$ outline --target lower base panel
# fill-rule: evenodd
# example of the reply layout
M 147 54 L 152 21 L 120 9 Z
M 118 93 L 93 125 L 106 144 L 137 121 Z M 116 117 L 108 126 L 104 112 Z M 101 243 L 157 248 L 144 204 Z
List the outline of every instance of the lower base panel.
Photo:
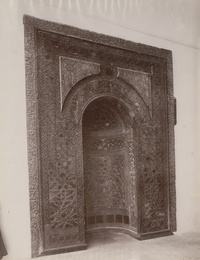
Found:
M 88 234 L 94 233 L 107 232 L 105 231 L 114 232 L 119 232 L 127 234 L 141 241 L 143 240 L 156 238 L 166 236 L 173 235 L 173 232 L 169 231 L 170 230 L 156 232 L 154 233 L 149 233 L 139 234 L 131 230 L 126 229 L 122 228 L 107 227 L 105 228 L 99 228 L 87 231 Z M 84 244 L 73 245 L 71 246 L 65 247 L 52 249 L 44 250 L 39 256 L 51 255 L 77 251 L 84 250 L 88 249 L 87 248 L 87 244 L 86 243 Z
M 139 237 L 136 239 L 141 240 L 151 239 L 155 238 L 167 236 L 174 235 L 173 232 L 169 231 L 162 231 L 154 233 L 140 234 Z
M 38 256 L 42 256 L 49 255 L 58 254 L 77 251 L 84 250 L 88 249 L 87 248 L 87 244 L 80 244 L 78 245 L 74 245 L 66 247 L 51 249 L 45 250 Z
M 127 229 L 123 228 L 113 227 L 106 227 L 102 228 L 98 228 L 90 230 L 87 231 L 88 234 L 92 233 L 101 232 L 109 231 L 114 232 L 119 232 L 127 234 L 137 239 L 142 241 L 143 240 L 156 238 L 161 237 L 172 235 L 174 235 L 172 231 L 166 230 L 160 231 L 149 233 L 138 234 L 138 233 L 132 230 Z

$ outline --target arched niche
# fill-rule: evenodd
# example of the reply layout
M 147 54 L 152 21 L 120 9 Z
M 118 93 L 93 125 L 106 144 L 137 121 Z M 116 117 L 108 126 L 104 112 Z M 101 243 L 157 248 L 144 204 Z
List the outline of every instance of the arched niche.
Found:
M 79 228 L 79 235 L 85 242 L 86 232 L 100 229 L 117 229 L 133 236 L 139 238 L 140 222 L 141 221 L 139 217 L 141 210 L 138 206 L 140 202 L 139 179 L 140 167 L 144 167 L 143 162 L 139 157 L 146 144 L 146 139 L 143 144 L 138 142 L 142 139 L 143 131 L 149 132 L 148 126 L 151 125 L 151 116 L 148 109 L 143 100 L 136 90 L 128 84 L 117 79 L 109 78 L 96 77 L 96 80 L 90 80 L 76 84 L 74 88 L 69 94 L 64 103 L 62 114 L 61 132 L 62 138 L 66 135 L 65 150 L 65 156 L 71 160 L 70 163 L 76 167 L 70 168 L 70 176 L 76 176 L 76 182 L 74 181 L 74 185 L 80 187 L 74 200 L 77 206 L 77 224 Z M 87 193 L 88 186 L 93 184 L 86 181 L 88 176 L 86 172 L 90 167 L 95 167 L 99 159 L 110 167 L 110 173 L 113 174 L 112 166 L 114 167 L 119 166 L 114 171 L 118 170 L 124 163 L 124 168 L 120 170 L 122 179 L 126 182 L 128 189 L 125 194 L 125 207 L 121 208 L 116 206 L 116 209 L 110 210 L 106 212 L 105 207 L 101 214 L 99 210 L 87 213 L 88 198 Z M 106 136 L 118 142 L 124 143 L 124 149 L 116 149 L 116 156 L 107 156 L 107 160 L 103 160 L 105 151 L 101 153 L 101 159 L 96 157 L 96 163 L 94 163 L 95 152 L 87 153 L 87 147 L 92 145 L 92 140 L 97 142 L 101 141 L 101 136 Z M 105 129 L 97 131 L 98 125 L 106 121 L 105 112 L 109 118 Z M 98 116 L 102 118 L 96 121 Z M 88 154 L 90 158 L 88 166 Z M 63 141 L 58 141 L 58 143 L 63 143 Z M 145 136 L 147 139 L 152 137 Z M 97 123 L 95 127 L 94 120 Z
M 84 111 L 82 122 L 83 140 L 83 159 L 85 198 L 86 232 L 101 230 L 113 229 L 130 231 L 137 229 L 137 208 L 132 206 L 137 204 L 135 185 L 131 186 L 132 180 L 136 174 L 135 172 L 136 150 L 132 149 L 133 143 L 136 143 L 137 137 L 134 127 L 133 120 L 127 107 L 119 100 L 112 97 L 107 96 L 100 97 L 90 102 Z

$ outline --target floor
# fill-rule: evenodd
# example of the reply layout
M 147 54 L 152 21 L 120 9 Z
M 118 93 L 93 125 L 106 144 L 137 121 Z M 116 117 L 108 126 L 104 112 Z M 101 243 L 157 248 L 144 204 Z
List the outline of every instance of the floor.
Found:
M 45 256 L 36 259 L 41 260 L 195 260 L 200 259 L 200 234 L 196 233 L 190 233 L 182 234 L 174 233 L 176 235 L 159 238 L 152 239 L 143 241 L 139 241 L 125 234 L 108 232 L 106 233 L 99 233 L 88 236 L 88 248 L 87 250 L 64 254 Z M 12 259 L 7 256 L 2 260 L 20 260 L 18 259 Z

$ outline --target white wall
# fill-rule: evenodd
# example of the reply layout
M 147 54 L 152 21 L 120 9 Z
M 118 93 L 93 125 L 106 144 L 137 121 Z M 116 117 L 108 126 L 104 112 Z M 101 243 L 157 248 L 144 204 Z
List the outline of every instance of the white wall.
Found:
M 0 0 L 0 161 L 0 225 L 8 251 L 9 255 L 25 258 L 31 256 L 29 200 L 28 189 L 27 145 L 26 134 L 26 109 L 25 86 L 24 51 L 24 40 L 22 16 L 28 14 L 36 17 L 66 24 L 142 43 L 172 50 L 174 65 L 174 90 L 178 106 L 178 124 L 175 129 L 176 147 L 177 204 L 177 214 L 178 232 L 185 232 L 200 231 L 200 179 L 197 168 L 197 138 L 198 120 L 197 108 L 198 100 L 197 93 L 200 80 L 198 73 L 200 67 L 199 60 L 200 39 L 197 28 L 199 24 L 200 2 L 196 0 L 161 0 L 149 0 L 149 4 L 144 0 L 65 0 Z

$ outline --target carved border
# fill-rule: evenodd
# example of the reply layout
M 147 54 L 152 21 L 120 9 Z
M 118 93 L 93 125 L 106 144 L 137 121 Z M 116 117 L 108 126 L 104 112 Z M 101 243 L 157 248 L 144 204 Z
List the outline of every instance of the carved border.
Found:
M 35 257 L 41 254 L 43 250 L 43 232 L 41 220 L 42 219 L 41 204 L 41 196 L 40 165 L 40 151 L 39 128 L 39 119 L 38 106 L 37 95 L 38 91 L 37 80 L 37 65 L 36 61 L 37 51 L 35 45 L 35 28 L 32 24 L 27 24 L 24 29 L 25 45 L 25 62 L 26 84 L 26 93 L 27 127 L 28 149 L 28 157 L 29 179 L 29 187 L 30 205 L 31 237 L 32 257 Z
M 26 15 L 23 18 L 24 24 L 25 50 L 26 82 L 27 112 L 27 127 L 28 149 L 29 180 L 31 221 L 32 257 L 36 257 L 43 254 L 43 230 L 41 221 L 43 217 L 41 209 L 41 195 L 42 193 L 40 183 L 41 183 L 40 166 L 40 160 L 39 119 L 37 97 L 38 90 L 37 81 L 37 57 L 36 38 L 35 34 L 37 30 L 43 30 L 45 31 L 73 37 L 77 37 L 80 39 L 84 39 L 106 45 L 127 50 L 131 50 L 146 55 L 151 55 L 165 59 L 167 70 L 166 80 L 168 101 L 168 131 L 169 143 L 168 147 L 169 163 L 169 187 L 170 215 L 171 231 L 176 231 L 176 210 L 175 177 L 175 162 L 174 139 L 174 105 L 173 86 L 172 63 L 172 55 L 171 51 L 157 48 L 141 44 L 135 43 L 121 39 L 80 29 L 74 27 L 42 20 Z

